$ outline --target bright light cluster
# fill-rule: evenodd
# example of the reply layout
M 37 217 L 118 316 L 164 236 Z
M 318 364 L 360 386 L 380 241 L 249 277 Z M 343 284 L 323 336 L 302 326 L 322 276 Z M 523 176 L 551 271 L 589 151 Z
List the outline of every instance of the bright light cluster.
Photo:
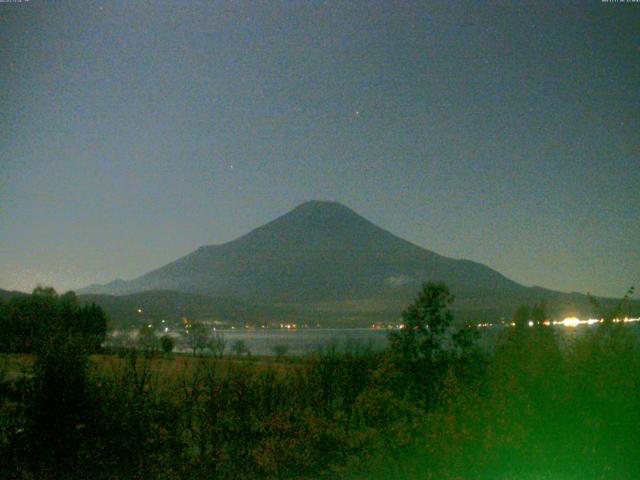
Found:
M 568 317 L 563 320 L 558 322 L 553 322 L 554 325 L 561 325 L 567 327 L 576 327 L 580 325 L 592 325 L 598 323 L 602 323 L 603 319 L 595 319 L 581 320 L 576 317 Z M 627 323 L 636 322 L 640 321 L 640 318 L 630 318 L 627 317 L 619 319 L 613 319 L 613 323 Z
M 592 325 L 602 323 L 602 319 L 593 319 L 582 320 L 576 317 L 568 317 L 563 320 L 550 322 L 549 320 L 546 320 L 542 323 L 547 326 L 553 325 L 574 328 L 581 325 Z M 612 323 L 627 323 L 640 322 L 640 318 L 633 318 L 625 317 L 620 319 L 613 319 Z M 490 323 L 481 323 L 474 325 L 478 328 L 488 328 L 496 326 L 498 324 Z M 514 327 L 515 325 L 514 321 L 503 325 Z M 527 326 L 533 327 L 535 322 L 529 321 Z M 399 328 L 403 328 L 405 326 L 401 324 Z

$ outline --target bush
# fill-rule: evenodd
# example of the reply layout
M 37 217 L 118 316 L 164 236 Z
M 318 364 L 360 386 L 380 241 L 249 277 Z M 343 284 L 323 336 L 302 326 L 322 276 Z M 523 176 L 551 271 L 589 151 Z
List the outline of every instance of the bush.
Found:
M 173 350 L 175 346 L 175 342 L 174 339 L 167 335 L 165 335 L 160 338 L 160 345 L 162 350 L 165 355 L 169 355 Z
M 276 345 L 272 347 L 272 351 L 277 358 L 281 358 L 287 354 L 289 349 L 290 348 L 286 345 Z

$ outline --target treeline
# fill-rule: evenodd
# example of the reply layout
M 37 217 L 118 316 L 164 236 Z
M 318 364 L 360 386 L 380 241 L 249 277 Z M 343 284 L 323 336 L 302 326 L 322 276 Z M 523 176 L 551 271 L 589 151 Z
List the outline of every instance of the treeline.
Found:
M 452 330 L 451 296 L 444 285 L 427 284 L 403 315 L 404 329 L 391 336 L 389 350 L 383 353 L 337 353 L 333 351 L 270 366 L 247 360 L 222 360 L 210 357 L 180 357 L 168 361 L 132 349 L 124 361 L 112 356 L 108 368 L 88 362 L 87 357 L 64 345 L 37 354 L 33 378 L 0 384 L 0 472 L 7 478 L 185 479 L 318 478 L 514 479 L 518 478 L 607 479 L 635 478 L 640 468 L 640 357 L 637 338 L 628 325 L 606 321 L 595 328 L 579 328 L 563 334 L 539 321 L 530 328 L 505 328 L 491 354 L 477 348 L 476 329 Z M 176 364 L 170 372 L 157 370 L 159 364 Z
M 36 287 L 31 295 L 14 297 L 4 304 L 0 301 L 0 352 L 11 353 L 35 353 L 47 348 L 49 344 L 64 338 L 66 342 L 72 339 L 82 349 L 89 353 L 98 351 L 105 338 L 107 325 L 105 314 L 99 306 L 92 304 L 81 306 L 75 293 L 71 291 L 59 296 L 53 288 Z

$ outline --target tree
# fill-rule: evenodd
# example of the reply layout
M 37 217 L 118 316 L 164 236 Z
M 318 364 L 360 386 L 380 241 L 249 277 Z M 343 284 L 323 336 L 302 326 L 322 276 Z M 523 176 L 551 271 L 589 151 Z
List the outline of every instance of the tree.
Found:
M 159 347 L 159 343 L 158 339 L 155 334 L 155 327 L 151 324 L 144 324 L 140 329 L 138 334 L 137 343 L 139 348 L 144 351 L 146 355 L 153 356 L 157 351 Z
M 286 355 L 288 352 L 289 348 L 287 345 L 279 344 L 274 346 L 273 346 L 271 350 L 276 356 L 279 359 Z
M 80 308 L 78 313 L 77 324 L 81 331 L 87 349 L 91 352 L 96 352 L 100 350 L 102 344 L 106 339 L 107 321 L 106 316 L 102 308 L 94 303 L 91 303 Z
M 62 478 L 78 464 L 78 453 L 88 426 L 92 424 L 92 412 L 87 373 L 88 366 L 87 349 L 82 336 L 63 332 L 42 338 L 35 355 L 34 374 L 30 395 L 26 404 L 26 423 L 24 435 L 26 451 L 36 478 Z M 69 319 L 63 315 L 62 320 Z
M 0 352 L 6 351 L 7 338 L 6 334 L 6 330 L 7 324 L 5 316 L 5 306 L 4 301 L 0 297 L 0 331 L 4 333 L 0 338 Z
M 32 292 L 32 296 L 36 296 L 46 298 L 58 298 L 58 294 L 54 288 L 50 286 L 49 287 L 45 287 L 41 285 L 37 285 Z
M 454 299 L 447 286 L 441 283 L 428 282 L 422 285 L 422 289 L 413 304 L 408 307 L 402 312 L 403 328 L 398 332 L 391 332 L 389 336 L 391 350 L 406 360 L 413 361 L 421 359 L 429 361 L 434 360 L 443 350 L 445 339 L 445 333 L 451 324 L 453 316 L 449 308 Z
M 631 286 L 624 295 L 615 305 L 612 309 L 606 309 L 594 296 L 589 293 L 587 295 L 590 302 L 596 310 L 603 321 L 603 325 L 611 325 L 614 319 L 622 317 L 626 306 L 629 300 L 635 291 L 635 287 Z
M 163 352 L 165 355 L 169 355 L 173 350 L 175 346 L 175 341 L 170 336 L 166 335 L 165 335 L 160 338 L 160 342 L 161 348 Z
M 72 323 L 70 322 L 65 322 L 65 317 L 72 316 L 72 310 L 60 307 L 64 305 L 59 301 L 59 297 L 56 291 L 51 287 L 45 287 L 38 285 L 33 291 L 31 297 L 26 298 L 24 303 L 20 302 L 18 305 L 18 322 L 25 322 L 27 331 L 26 347 L 25 351 L 32 352 L 36 352 L 44 347 L 51 338 L 65 334 L 64 323 Z M 69 303 L 68 296 L 67 297 L 65 303 Z
M 226 347 L 226 341 L 223 335 L 219 332 L 215 332 L 215 334 L 210 338 L 208 346 L 214 356 L 218 358 L 222 358 Z
M 22 296 L 11 299 L 3 308 L 3 319 L 0 326 L 2 333 L 0 344 L 2 351 L 33 353 L 45 347 L 47 342 L 53 337 L 66 337 L 71 338 L 88 353 L 98 351 L 106 336 L 106 317 L 103 310 L 95 304 L 80 306 L 80 302 L 74 292 L 70 291 L 59 296 L 53 288 L 38 286 L 34 290 L 31 296 Z
M 200 322 L 192 322 L 186 333 L 187 344 L 192 350 L 194 356 L 203 351 L 209 345 L 210 336 L 207 327 Z
M 545 301 L 540 299 L 540 302 L 535 305 L 532 310 L 531 315 L 534 325 L 540 326 L 544 324 L 547 316 L 546 311 Z
M 531 318 L 531 313 L 530 309 L 528 305 L 520 305 L 516 310 L 513 317 L 513 321 L 517 329 L 523 329 L 527 327 L 529 322 Z
M 233 342 L 231 349 L 237 356 L 241 356 L 244 352 L 245 353 L 250 356 L 250 351 L 247 346 L 244 340 L 238 339 Z

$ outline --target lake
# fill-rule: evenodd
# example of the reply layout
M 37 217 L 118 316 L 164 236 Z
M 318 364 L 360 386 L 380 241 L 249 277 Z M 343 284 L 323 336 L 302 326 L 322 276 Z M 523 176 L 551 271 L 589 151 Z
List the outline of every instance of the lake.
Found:
M 222 333 L 226 342 L 226 354 L 230 353 L 231 345 L 237 340 L 243 340 L 253 355 L 274 355 L 273 349 L 277 346 L 283 346 L 287 348 L 287 355 L 302 355 L 324 349 L 334 348 L 338 351 L 351 351 L 358 349 L 370 348 L 374 350 L 381 350 L 387 346 L 387 330 L 378 330 L 367 328 L 342 328 L 338 329 L 272 329 L 250 330 L 243 329 L 225 330 Z
M 274 347 L 281 346 L 286 348 L 286 355 L 303 355 L 324 350 L 333 349 L 339 352 L 349 351 L 354 352 L 362 351 L 366 349 L 377 351 L 384 349 L 388 344 L 388 329 L 356 328 L 302 328 L 300 329 L 240 329 L 218 330 L 226 342 L 225 355 L 232 354 L 231 347 L 235 341 L 242 340 L 253 355 L 267 356 L 274 355 Z M 569 344 L 576 335 L 580 335 L 596 325 L 581 325 L 576 328 L 557 325 L 553 327 L 562 348 Z M 487 351 L 492 350 L 501 331 L 510 327 L 495 326 L 487 328 L 480 328 L 478 341 L 481 349 Z M 177 343 L 175 351 L 180 352 L 190 352 L 189 348 L 184 344 L 184 338 L 175 331 L 168 334 L 175 338 Z M 631 328 L 640 338 L 640 324 L 634 323 Z M 128 336 L 123 332 L 114 332 L 116 337 L 122 338 Z

